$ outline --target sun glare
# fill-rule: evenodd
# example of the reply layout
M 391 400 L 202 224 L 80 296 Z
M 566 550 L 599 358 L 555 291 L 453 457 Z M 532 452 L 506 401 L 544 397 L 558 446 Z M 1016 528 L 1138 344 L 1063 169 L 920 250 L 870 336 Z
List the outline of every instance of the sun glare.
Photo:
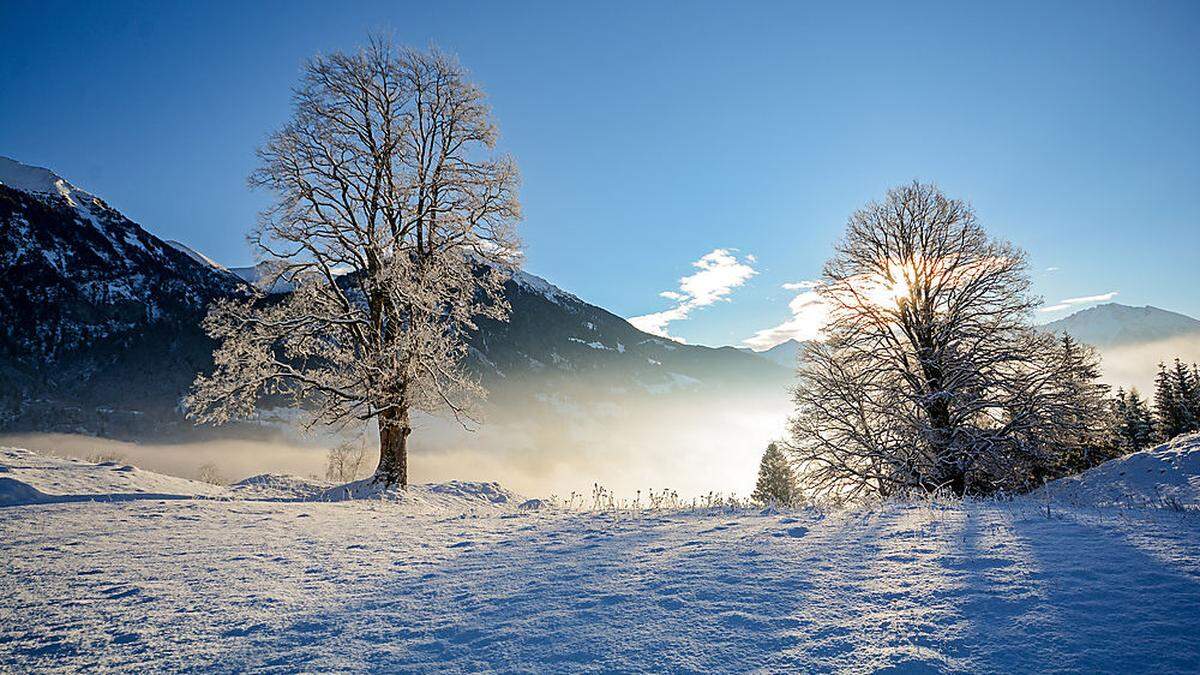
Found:
M 915 270 L 912 264 L 889 261 L 887 275 L 879 274 L 872 275 L 864 282 L 861 293 L 870 303 L 883 308 L 890 308 L 898 306 L 901 300 L 909 296 L 910 292 L 910 285 L 915 278 Z

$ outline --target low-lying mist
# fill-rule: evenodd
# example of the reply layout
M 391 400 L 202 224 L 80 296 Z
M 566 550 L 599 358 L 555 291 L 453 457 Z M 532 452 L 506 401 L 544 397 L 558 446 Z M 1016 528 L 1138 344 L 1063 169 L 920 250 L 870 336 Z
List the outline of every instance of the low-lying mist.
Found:
M 418 483 L 458 480 L 495 481 L 528 497 L 579 494 L 588 499 L 596 483 L 621 496 L 632 498 L 638 490 L 671 488 L 687 499 L 714 491 L 747 496 L 753 487 L 759 458 L 767 443 L 783 435 L 790 407 L 784 391 L 772 396 L 759 394 L 632 396 L 613 395 L 594 399 L 576 394 L 568 400 L 542 400 L 540 406 L 491 409 L 482 425 L 469 432 L 451 420 L 418 416 L 410 443 L 410 481 Z M 283 473 L 324 478 L 328 449 L 349 438 L 367 447 L 360 475 L 369 475 L 379 459 L 374 428 L 335 434 L 319 432 L 309 436 L 293 429 L 271 441 L 226 439 L 174 444 L 128 442 L 71 434 L 0 434 L 0 444 L 77 458 L 116 456 L 143 469 L 192 478 L 215 473 L 230 483 L 259 473 Z M 1200 342 L 1192 338 L 1178 338 L 1128 347 L 1108 348 L 1102 354 L 1103 380 L 1114 387 L 1135 388 L 1151 398 L 1158 363 L 1178 357 L 1188 362 L 1200 361 Z M 297 421 L 295 415 L 281 414 L 278 419 Z
M 776 397 L 718 396 L 680 400 L 652 397 L 618 405 L 602 401 L 564 404 L 553 414 L 492 413 L 475 431 L 467 431 L 452 421 L 424 416 L 417 420 L 410 441 L 410 482 L 421 483 L 454 480 L 495 481 L 528 497 L 579 494 L 589 499 L 595 483 L 632 500 L 637 490 L 671 488 L 687 499 L 713 491 L 747 496 L 753 488 L 759 459 L 767 443 L 782 436 L 789 411 L 785 394 Z M 70 434 L 20 434 L 0 436 L 0 445 L 23 447 L 54 455 L 81 458 L 115 455 L 143 469 L 192 478 L 200 477 L 208 464 L 230 483 L 259 473 L 283 473 L 324 478 L 327 450 L 340 440 L 330 436 L 302 436 L 274 441 L 228 439 L 182 444 L 133 443 Z M 368 448 L 362 474 L 369 475 L 378 459 L 374 430 L 364 429 L 359 438 Z
M 1121 387 L 1127 390 L 1135 386 L 1143 396 L 1149 399 L 1153 397 L 1155 376 L 1160 362 L 1170 365 L 1176 356 L 1186 363 L 1200 362 L 1200 340 L 1193 336 L 1185 336 L 1128 346 L 1107 348 L 1102 351 L 1102 380 L 1114 388 Z

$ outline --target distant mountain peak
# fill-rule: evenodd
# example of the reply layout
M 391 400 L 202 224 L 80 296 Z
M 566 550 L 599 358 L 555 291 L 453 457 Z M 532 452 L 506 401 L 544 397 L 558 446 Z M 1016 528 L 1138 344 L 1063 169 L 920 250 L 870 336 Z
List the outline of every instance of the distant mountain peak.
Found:
M 1043 329 L 1056 333 L 1066 332 L 1081 341 L 1100 347 L 1108 347 L 1146 343 L 1178 337 L 1194 335 L 1200 340 L 1200 320 L 1178 313 L 1151 306 L 1136 307 L 1117 303 L 1105 303 L 1076 312 L 1064 318 L 1045 324 Z

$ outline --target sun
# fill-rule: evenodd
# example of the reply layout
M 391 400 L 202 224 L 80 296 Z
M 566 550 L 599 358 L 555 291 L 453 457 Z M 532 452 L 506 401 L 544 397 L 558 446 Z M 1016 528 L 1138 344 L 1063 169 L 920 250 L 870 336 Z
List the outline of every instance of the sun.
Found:
M 888 261 L 887 274 L 873 274 L 863 282 L 860 291 L 867 301 L 874 305 L 884 308 L 891 308 L 898 307 L 903 299 L 910 297 L 911 285 L 915 280 L 916 276 L 915 266 L 911 263 L 906 263 L 895 261 Z

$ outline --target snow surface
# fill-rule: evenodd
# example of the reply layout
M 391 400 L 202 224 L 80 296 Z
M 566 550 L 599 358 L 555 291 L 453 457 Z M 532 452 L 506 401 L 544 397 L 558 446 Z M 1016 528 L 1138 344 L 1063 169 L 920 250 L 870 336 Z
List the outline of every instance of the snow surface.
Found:
M 267 279 L 272 275 L 267 271 L 269 266 L 265 263 L 260 263 L 252 266 L 229 268 L 229 271 L 246 282 L 269 294 L 280 294 L 291 293 L 296 289 L 296 285 L 284 279 L 275 278 L 267 288 Z
M 1200 508 L 1200 433 L 1178 437 L 1154 448 L 1134 453 L 1105 463 L 1081 474 L 1055 481 L 1038 492 L 1043 498 L 1048 497 L 1058 502 L 1092 506 L 1163 506 L 1169 508 Z
M 1194 510 L 1090 508 L 1020 498 L 1010 502 L 896 503 L 870 509 L 781 513 L 738 510 L 571 512 L 539 504 L 509 506 L 513 496 L 491 485 L 494 508 L 419 508 L 411 502 L 369 498 L 338 502 L 150 498 L 20 505 L 0 509 L 6 573 L 0 577 L 0 671 L 135 670 L 405 672 L 750 671 L 1196 672 L 1200 667 L 1200 520 Z M 89 480 L 109 481 L 100 465 L 55 462 L 6 449 L 3 474 L 47 491 L 55 478 L 78 494 Z M 442 488 L 458 497 L 463 485 Z

